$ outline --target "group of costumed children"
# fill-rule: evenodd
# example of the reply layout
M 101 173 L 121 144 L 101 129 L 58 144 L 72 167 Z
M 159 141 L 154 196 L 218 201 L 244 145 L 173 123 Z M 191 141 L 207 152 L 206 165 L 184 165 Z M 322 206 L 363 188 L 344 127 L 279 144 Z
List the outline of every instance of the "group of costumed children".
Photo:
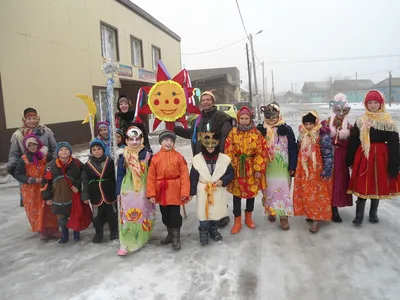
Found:
M 71 213 L 75 195 L 79 195 L 84 212 L 90 201 L 95 232 L 93 243 L 102 242 L 104 222 L 109 222 L 111 240 L 120 239 L 119 255 L 123 256 L 141 248 L 151 237 L 156 217 L 155 205 L 159 204 L 163 222 L 167 229 L 167 235 L 160 243 L 164 245 L 171 244 L 174 250 L 181 249 L 180 232 L 182 224 L 181 207 L 196 195 L 199 237 L 201 245 L 209 244 L 209 239 L 216 241 L 223 240 L 216 221 L 228 216 L 228 201 L 233 197 L 234 224 L 230 233 L 237 234 L 242 228 L 242 199 L 246 200 L 244 222 L 248 228 L 255 229 L 252 215 L 256 195 L 262 191 L 262 202 L 269 221 L 274 223 L 279 216 L 281 228 L 286 231 L 290 228 L 288 220 L 290 216 L 305 216 L 310 225 L 309 232 L 318 233 L 320 221 L 342 222 L 337 207 L 352 206 L 352 194 L 358 197 L 354 223 L 360 225 L 363 221 L 366 200 L 371 199 L 369 221 L 376 224 L 379 220 L 377 214 L 379 200 L 400 195 L 399 157 L 399 136 L 396 124 L 385 110 L 384 97 L 379 91 L 373 90 L 367 93 L 364 103 L 366 111 L 352 127 L 348 122 L 349 105 L 344 94 L 336 94 L 333 104 L 333 115 L 321 123 L 315 111 L 307 112 L 302 118 L 297 141 L 291 127 L 285 123 L 278 103 L 272 103 L 261 108 L 264 118 L 264 123 L 255 126 L 250 108 L 242 107 L 237 114 L 238 126 L 233 128 L 226 139 L 224 153 L 220 152 L 218 132 L 199 132 L 196 143 L 201 143 L 201 152 L 193 157 L 190 173 L 185 158 L 174 148 L 176 137 L 174 132 L 166 130 L 159 135 L 160 151 L 153 155 L 145 129 L 124 123 L 123 116 L 131 120 L 131 106 L 125 97 L 119 99 L 117 119 L 122 128 L 117 129 L 118 151 L 118 168 L 116 173 L 113 160 L 109 157 L 108 124 L 101 122 L 96 125 L 100 136 L 90 142 L 90 158 L 85 165 L 72 156 L 72 148 L 66 141 L 57 145 L 57 158 L 49 162 L 46 150 L 35 135 L 27 135 L 24 140 L 26 152 L 18 163 L 15 177 L 23 184 L 22 191 L 32 231 L 39 232 L 41 238 L 58 237 L 61 244 L 69 240 L 68 228 L 70 223 L 85 223 Z M 74 241 L 79 241 L 80 237 L 78 227 L 73 234 Z

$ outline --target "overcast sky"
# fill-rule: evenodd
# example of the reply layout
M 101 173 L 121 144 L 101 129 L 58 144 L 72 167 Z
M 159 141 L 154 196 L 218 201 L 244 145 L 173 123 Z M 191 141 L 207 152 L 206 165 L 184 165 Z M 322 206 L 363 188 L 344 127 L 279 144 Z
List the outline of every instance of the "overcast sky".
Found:
M 265 72 L 269 91 L 271 87 L 271 70 L 274 70 L 276 91 L 289 90 L 292 83 L 297 86 L 297 91 L 301 90 L 304 81 L 324 81 L 330 76 L 355 78 L 356 71 L 361 79 L 372 79 L 375 83 L 388 77 L 388 71 L 393 70 L 392 75 L 400 77 L 400 57 L 341 61 L 334 61 L 299 63 L 277 63 L 282 61 L 386 55 L 400 55 L 400 0 L 238 0 L 248 33 L 254 33 L 263 30 L 261 34 L 254 37 L 254 50 L 260 62 L 265 61 Z M 240 71 L 243 86 L 247 85 L 248 78 L 246 65 L 245 40 L 225 49 L 200 55 L 185 55 L 214 49 L 228 45 L 246 37 L 239 15 L 235 0 L 138 0 L 133 2 L 155 17 L 181 37 L 182 61 L 186 69 L 193 69 L 237 66 Z M 260 65 L 258 69 L 259 89 L 263 85 Z

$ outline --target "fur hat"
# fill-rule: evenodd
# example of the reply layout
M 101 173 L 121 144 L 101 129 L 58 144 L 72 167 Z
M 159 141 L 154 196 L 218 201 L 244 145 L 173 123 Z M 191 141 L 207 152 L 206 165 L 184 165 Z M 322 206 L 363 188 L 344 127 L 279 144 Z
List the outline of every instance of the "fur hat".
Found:
M 72 147 L 69 142 L 63 141 L 64 142 L 59 142 L 57 145 L 56 149 L 56 153 L 57 157 L 59 152 L 62 147 L 66 147 L 70 152 L 70 155 L 72 155 Z
M 159 134 L 159 143 L 161 144 L 163 140 L 167 138 L 171 138 L 175 144 L 176 138 L 176 134 L 173 132 L 169 130 L 165 130 Z
M 23 112 L 23 117 L 26 118 L 30 117 L 31 116 L 36 116 L 36 117 L 38 116 L 37 111 L 36 109 L 29 107 L 30 108 L 26 108 Z
M 94 146 L 98 146 L 102 148 L 103 152 L 105 152 L 106 145 L 105 144 L 102 140 L 96 138 L 94 139 L 90 142 L 90 153 L 92 153 L 92 149 Z

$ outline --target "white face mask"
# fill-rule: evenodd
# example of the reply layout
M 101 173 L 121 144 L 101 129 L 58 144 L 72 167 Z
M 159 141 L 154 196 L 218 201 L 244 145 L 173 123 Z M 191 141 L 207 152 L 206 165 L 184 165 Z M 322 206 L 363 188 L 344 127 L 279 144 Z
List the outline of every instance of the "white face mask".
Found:
M 142 144 L 142 137 L 140 136 L 136 136 L 134 137 L 128 137 L 126 140 L 126 142 L 129 147 L 136 148 Z

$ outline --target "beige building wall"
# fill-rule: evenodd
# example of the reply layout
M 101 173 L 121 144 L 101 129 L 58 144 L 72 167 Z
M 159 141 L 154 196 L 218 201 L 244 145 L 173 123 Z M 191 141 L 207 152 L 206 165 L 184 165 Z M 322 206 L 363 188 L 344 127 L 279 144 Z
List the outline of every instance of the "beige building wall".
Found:
M 44 124 L 51 124 L 82 120 L 87 112 L 85 104 L 73 96 L 79 92 L 93 97 L 92 86 L 106 86 L 106 78 L 100 69 L 103 61 L 101 45 L 100 22 L 104 22 L 118 29 L 118 39 L 119 59 L 121 64 L 131 66 L 131 51 L 130 36 L 132 35 L 142 40 L 144 69 L 152 72 L 152 58 L 151 45 L 161 48 L 161 58 L 172 77 L 181 70 L 180 42 L 115 0 L 1 0 L 0 5 L 0 69 L 7 128 L 14 128 L 21 125 L 21 111 L 29 105 L 38 109 Z M 133 67 L 133 76 L 125 79 L 138 80 L 138 68 Z M 115 84 L 116 89 L 120 86 L 118 79 Z

